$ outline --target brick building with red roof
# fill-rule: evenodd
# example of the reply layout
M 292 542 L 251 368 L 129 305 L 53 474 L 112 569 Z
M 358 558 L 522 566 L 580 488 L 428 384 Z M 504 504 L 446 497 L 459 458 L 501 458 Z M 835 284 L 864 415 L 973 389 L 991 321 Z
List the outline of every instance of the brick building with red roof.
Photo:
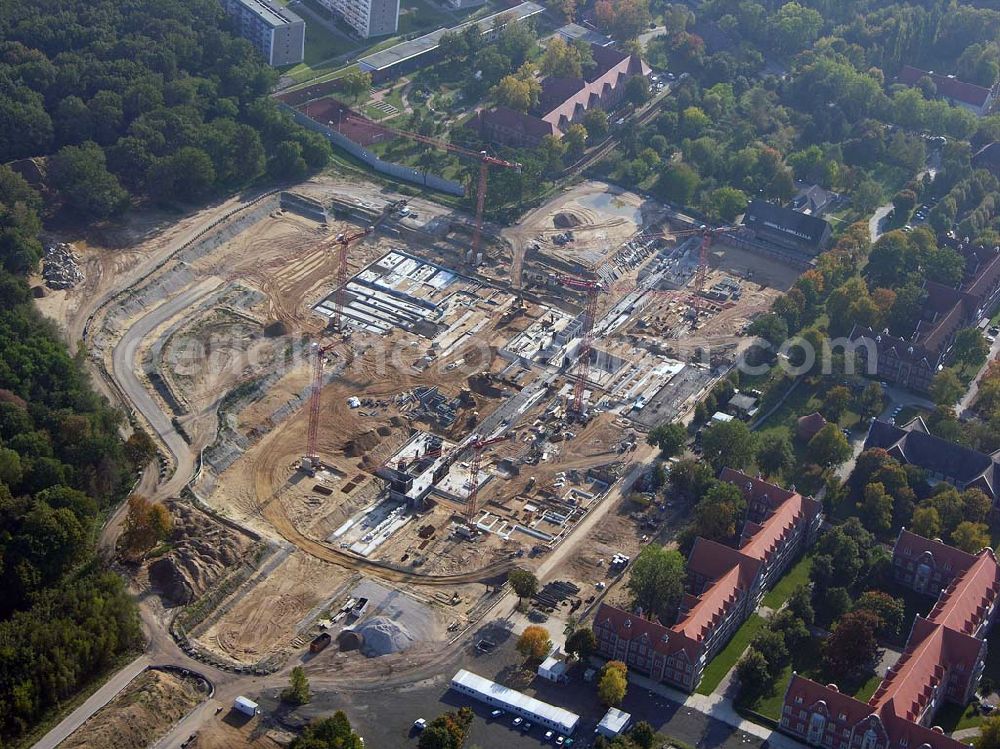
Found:
M 916 86 L 922 78 L 929 78 L 932 82 L 938 96 L 945 99 L 954 106 L 958 106 L 967 110 L 978 116 L 983 116 L 989 112 L 995 100 L 995 87 L 986 87 L 962 81 L 954 76 L 937 73 L 933 71 L 926 71 L 907 65 L 900 72 L 898 78 L 899 82 L 910 87 Z
M 782 730 L 812 745 L 836 749 L 965 749 L 965 745 L 931 725 L 936 712 L 945 701 L 965 706 L 973 695 L 981 677 L 986 655 L 985 633 L 993 621 L 1000 584 L 1000 566 L 993 551 L 987 548 L 973 555 L 903 530 L 897 539 L 892 562 L 897 579 L 922 593 L 931 593 L 940 582 L 946 583 L 928 617 L 916 616 L 905 650 L 867 703 L 841 693 L 835 685 L 823 685 L 794 673 L 786 692 L 780 723 Z
M 483 139 L 517 147 L 537 147 L 547 134 L 560 139 L 570 124 L 580 121 L 589 109 L 599 108 L 609 113 L 623 103 L 627 81 L 634 76 L 649 78 L 652 70 L 639 56 L 591 43 L 590 52 L 595 65 L 585 78 L 548 77 L 542 81 L 542 89 L 537 107 L 530 113 L 523 113 L 503 107 L 480 110 L 466 125 L 478 131 Z
M 606 658 L 623 661 L 630 667 L 650 677 L 688 691 L 696 689 L 706 665 L 727 642 L 735 631 L 757 607 L 764 593 L 815 536 L 822 522 L 822 506 L 820 502 L 734 470 L 724 469 L 719 478 L 741 488 L 748 505 L 747 517 L 738 549 L 702 537 L 696 540 L 688 560 L 687 593 L 681 602 L 676 624 L 670 627 L 603 603 L 596 614 L 593 626 L 600 654 Z

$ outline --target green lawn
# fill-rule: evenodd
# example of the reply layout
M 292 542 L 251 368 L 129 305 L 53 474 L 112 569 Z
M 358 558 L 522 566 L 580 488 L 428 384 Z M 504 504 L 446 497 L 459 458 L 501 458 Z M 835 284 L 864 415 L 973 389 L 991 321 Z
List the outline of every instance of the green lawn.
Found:
M 978 727 L 982 722 L 984 716 L 979 711 L 975 702 L 964 707 L 951 703 L 944 703 L 935 715 L 934 721 L 935 725 L 939 725 L 946 733 L 964 729 Z
M 812 564 L 812 555 L 806 555 L 796 563 L 762 599 L 762 604 L 777 611 L 798 587 L 808 583 Z
M 800 675 L 822 683 L 826 683 L 822 669 L 822 642 L 816 638 L 811 638 L 806 645 L 793 653 L 793 660 L 776 680 L 773 691 L 758 701 L 752 709 L 764 716 L 776 721 L 780 720 L 785 690 L 794 671 Z M 854 684 L 843 685 L 842 690 L 861 701 L 868 701 L 881 681 L 881 677 L 873 672 L 865 681 Z
M 726 675 L 737 662 L 751 640 L 765 625 L 765 620 L 754 614 L 739 628 L 725 648 L 715 656 L 705 669 L 702 679 L 696 691 L 700 694 L 709 695 L 716 689 Z

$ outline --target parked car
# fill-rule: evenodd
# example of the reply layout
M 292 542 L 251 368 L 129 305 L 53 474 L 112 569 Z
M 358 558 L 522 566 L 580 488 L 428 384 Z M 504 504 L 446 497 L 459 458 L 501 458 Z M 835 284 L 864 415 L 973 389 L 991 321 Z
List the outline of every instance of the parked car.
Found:
M 530 722 L 526 722 L 522 724 L 521 729 L 522 732 L 529 732 L 533 726 L 534 725 Z
M 514 727 L 518 727 L 524 722 L 522 717 L 515 717 L 512 724 Z
M 549 741 L 553 739 L 554 733 L 554 732 L 550 730 L 545 733 L 543 737 L 544 741 Z
M 423 731 L 427 727 L 427 722 L 424 718 L 419 718 L 413 722 L 413 729 L 419 732 Z
M 491 712 L 491 717 L 495 719 L 502 716 L 504 714 L 504 710 L 496 709 Z

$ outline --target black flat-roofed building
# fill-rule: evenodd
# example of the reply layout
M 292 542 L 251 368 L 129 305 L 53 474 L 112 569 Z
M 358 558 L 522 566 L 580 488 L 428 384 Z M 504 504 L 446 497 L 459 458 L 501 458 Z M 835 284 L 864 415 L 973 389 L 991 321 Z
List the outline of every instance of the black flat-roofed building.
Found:
M 785 208 L 762 200 L 755 200 L 750 203 L 743 220 L 744 225 L 753 231 L 756 240 L 813 257 L 818 254 L 828 246 L 832 230 L 830 224 L 824 220 L 789 208 Z

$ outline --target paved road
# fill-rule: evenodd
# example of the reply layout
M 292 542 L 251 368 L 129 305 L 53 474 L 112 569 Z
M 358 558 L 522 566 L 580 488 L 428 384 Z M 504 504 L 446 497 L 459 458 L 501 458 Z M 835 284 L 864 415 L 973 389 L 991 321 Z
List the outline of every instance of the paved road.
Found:
M 39 741 L 34 745 L 34 749 L 53 749 L 72 734 L 77 729 L 92 715 L 103 707 L 109 702 L 137 676 L 141 673 L 150 665 L 149 657 L 143 656 L 134 661 L 117 673 L 81 705 L 50 731 Z
M 130 327 L 113 350 L 112 376 L 122 388 L 136 410 L 141 413 L 174 457 L 176 467 L 171 477 L 157 488 L 155 498 L 175 497 L 192 476 L 194 468 L 194 456 L 189 446 L 175 429 L 169 416 L 162 411 L 147 389 L 139 379 L 136 360 L 141 343 L 152 331 L 186 309 L 194 307 L 222 285 L 222 278 L 211 277 L 184 291 L 162 305 Z

